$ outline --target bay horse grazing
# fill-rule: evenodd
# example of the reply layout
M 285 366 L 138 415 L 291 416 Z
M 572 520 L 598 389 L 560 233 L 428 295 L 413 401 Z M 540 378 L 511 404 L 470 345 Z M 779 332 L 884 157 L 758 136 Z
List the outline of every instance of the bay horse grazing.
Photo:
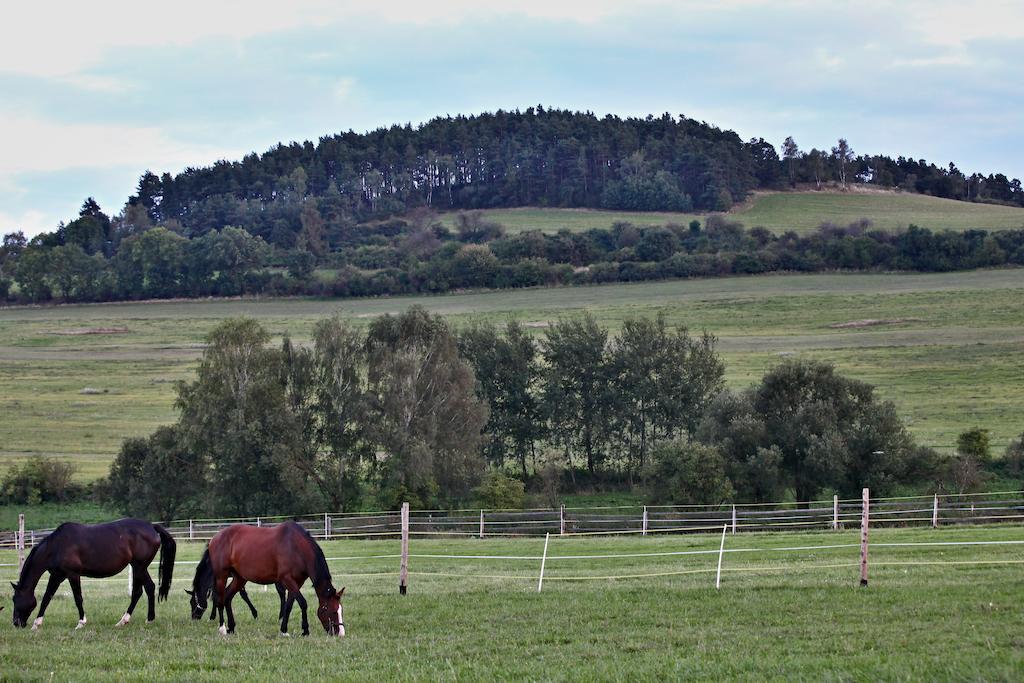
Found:
M 33 631 L 42 625 L 45 612 L 60 584 L 66 579 L 70 584 L 79 614 L 77 629 L 87 625 L 81 590 L 81 577 L 101 578 L 115 575 L 131 565 L 133 585 L 129 607 L 116 626 L 123 626 L 129 622 L 133 611 L 144 589 L 148 598 L 147 623 L 155 620 L 154 583 L 148 572 L 149 566 L 159 550 L 159 600 L 166 600 L 171 584 L 176 550 L 176 542 L 163 527 L 136 519 L 123 519 L 115 522 L 93 525 L 63 523 L 32 549 L 23 567 L 17 584 L 12 583 L 14 608 L 13 623 L 15 627 L 25 627 L 36 605 L 35 589 L 45 571 L 50 574 L 37 617 L 33 623 Z
M 286 522 L 275 527 L 259 527 L 239 524 L 230 526 L 216 534 L 209 544 L 208 551 L 214 579 L 215 604 L 219 615 L 219 630 L 222 634 L 233 633 L 236 625 L 231 605 L 232 599 L 249 581 L 260 584 L 280 583 L 287 590 L 287 598 L 280 624 L 281 635 L 288 635 L 288 622 L 293 603 L 297 601 L 302 611 L 302 635 L 309 635 L 307 604 L 299 589 L 306 580 L 310 579 L 319 602 L 317 615 L 326 632 L 332 636 L 344 637 L 345 631 L 341 599 L 344 592 L 335 590 L 325 557 L 321 548 L 303 527 L 293 522 Z M 225 606 L 228 614 L 227 629 L 224 624 Z
M 214 580 L 208 547 L 198 564 L 192 585 L 192 590 L 184 590 L 190 597 L 191 616 L 193 620 L 201 620 L 213 591 Z M 284 586 L 279 582 L 274 584 L 279 597 L 279 621 L 283 619 L 286 600 L 286 592 Z M 238 592 L 239 596 L 249 608 L 254 619 L 258 618 L 258 612 L 249 597 L 245 589 L 241 588 Z M 217 613 L 217 609 L 211 609 L 209 620 L 215 620 Z

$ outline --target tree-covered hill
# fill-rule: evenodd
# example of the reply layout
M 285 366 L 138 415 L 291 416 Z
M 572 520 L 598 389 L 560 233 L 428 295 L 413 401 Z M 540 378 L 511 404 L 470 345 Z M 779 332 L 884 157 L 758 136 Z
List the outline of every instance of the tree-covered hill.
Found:
M 803 152 L 791 137 L 784 142 L 781 155 L 763 138 L 743 142 L 736 133 L 682 117 L 621 118 L 537 107 L 521 111 L 438 118 L 420 126 L 394 126 L 362 134 L 349 132 L 285 146 L 173 175 L 146 173 L 122 210 L 111 217 L 89 198 L 76 218 L 28 241 L 20 232 L 5 235 L 0 251 L 0 299 L 84 301 L 250 294 L 303 294 L 344 296 L 446 291 L 469 287 L 513 287 L 753 273 L 781 270 L 945 270 L 1024 263 L 1024 230 L 989 233 L 970 220 L 937 234 L 909 224 L 897 235 L 858 218 L 851 221 L 792 232 L 785 222 L 772 232 L 751 221 L 751 230 L 718 214 L 699 220 L 669 220 L 655 227 L 618 222 L 601 230 L 507 233 L 502 226 L 471 210 L 527 206 L 606 209 L 683 216 L 728 210 L 755 190 L 804 186 L 846 189 L 855 183 L 956 200 L 1024 206 L 1020 181 L 998 174 L 983 176 L 912 159 L 857 155 L 842 137 L 833 149 Z M 438 211 L 455 216 L 441 221 Z
M 283 249 L 295 246 L 304 227 L 319 220 L 329 235 L 344 231 L 350 224 L 406 212 L 421 205 L 438 210 L 530 206 L 584 207 L 629 210 L 722 211 L 745 199 L 751 190 L 775 188 L 798 183 L 861 182 L 968 201 L 996 201 L 1024 206 L 1020 182 L 1000 174 L 967 176 L 951 164 L 947 167 L 901 157 L 856 155 L 844 139 L 832 150 L 801 151 L 791 137 L 782 147 L 782 156 L 764 139 L 741 140 L 736 133 L 680 116 L 629 118 L 533 107 L 520 111 L 437 118 L 417 127 L 396 125 L 361 134 L 350 131 L 321 138 L 318 143 L 279 145 L 261 155 L 253 153 L 236 162 L 223 161 L 206 168 L 191 168 L 177 175 L 145 173 L 129 205 L 144 208 L 149 222 L 178 224 L 191 237 L 228 225 L 240 226 Z M 317 206 L 309 208 L 308 198 L 317 198 Z

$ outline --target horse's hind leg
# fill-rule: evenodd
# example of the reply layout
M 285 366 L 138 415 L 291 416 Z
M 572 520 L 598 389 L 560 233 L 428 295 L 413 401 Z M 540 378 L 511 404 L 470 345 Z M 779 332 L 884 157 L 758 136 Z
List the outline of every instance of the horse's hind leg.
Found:
M 148 604 L 147 619 L 147 623 L 152 623 L 155 619 L 155 584 L 148 572 L 148 567 L 141 567 L 136 570 L 140 575 L 140 578 L 147 597 Z
M 132 614 L 143 592 L 143 582 L 140 576 L 140 571 L 145 571 L 143 567 L 141 569 L 133 564 L 131 565 L 133 585 L 130 603 L 125 613 L 115 626 L 123 626 L 129 622 Z
M 69 575 L 68 578 L 79 615 L 79 621 L 76 627 L 76 630 L 84 627 L 87 623 L 81 589 L 81 583 L 79 575 Z

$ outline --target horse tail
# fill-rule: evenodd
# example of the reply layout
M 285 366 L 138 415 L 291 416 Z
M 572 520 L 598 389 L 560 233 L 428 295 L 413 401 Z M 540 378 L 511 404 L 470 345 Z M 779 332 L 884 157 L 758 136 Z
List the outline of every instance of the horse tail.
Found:
M 176 553 L 176 543 L 174 539 L 168 531 L 158 524 L 152 525 L 161 537 L 161 551 L 159 565 L 159 577 L 158 600 L 162 601 L 166 599 L 169 593 L 171 585 Z

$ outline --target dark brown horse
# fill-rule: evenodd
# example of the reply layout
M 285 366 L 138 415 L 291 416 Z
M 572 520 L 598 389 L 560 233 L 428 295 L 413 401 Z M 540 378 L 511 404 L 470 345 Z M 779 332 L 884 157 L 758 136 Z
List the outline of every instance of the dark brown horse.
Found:
M 193 579 L 192 590 L 184 590 L 190 597 L 190 607 L 192 619 L 197 620 L 201 619 L 208 605 L 209 599 L 213 592 L 214 580 L 208 547 L 204 552 L 198 565 Z M 279 597 L 279 622 L 284 616 L 284 610 L 286 602 L 286 591 L 281 583 L 276 583 L 275 587 Z M 249 597 L 245 589 L 241 588 L 238 592 L 239 597 L 247 604 L 254 619 L 258 617 L 258 612 Z M 217 610 L 212 608 L 209 617 L 211 621 L 216 618 Z
M 86 625 L 81 589 L 81 577 L 111 577 L 131 565 L 133 583 L 130 604 L 117 626 L 127 624 L 144 589 L 148 593 L 148 622 L 155 620 L 154 583 L 147 570 L 157 552 L 161 551 L 159 567 L 159 600 L 165 600 L 171 585 L 176 549 L 175 541 L 163 527 L 136 519 L 123 519 L 115 522 L 95 525 L 64 523 L 33 548 L 22 569 L 18 583 L 14 585 L 14 607 L 13 622 L 16 627 L 25 627 L 36 605 L 34 591 L 44 572 L 50 573 L 38 615 L 33 624 L 33 631 L 42 624 L 45 612 L 60 584 L 66 579 L 70 584 L 80 618 L 76 629 Z
M 273 527 L 258 527 L 246 525 L 233 525 L 216 534 L 210 543 L 208 549 L 214 580 L 215 605 L 218 611 L 221 634 L 233 633 L 236 625 L 231 605 L 232 598 L 249 582 L 261 584 L 281 583 L 287 592 L 287 598 L 279 628 L 283 635 L 288 635 L 288 621 L 293 604 L 297 601 L 302 611 L 302 635 L 308 635 L 307 604 L 299 589 L 306 580 L 310 579 L 319 602 L 317 615 L 328 635 L 345 636 L 345 631 L 341 601 L 344 590 L 338 591 L 334 588 L 326 560 L 320 547 L 304 528 L 292 521 Z M 224 610 L 226 606 L 228 617 L 227 628 L 224 624 Z

